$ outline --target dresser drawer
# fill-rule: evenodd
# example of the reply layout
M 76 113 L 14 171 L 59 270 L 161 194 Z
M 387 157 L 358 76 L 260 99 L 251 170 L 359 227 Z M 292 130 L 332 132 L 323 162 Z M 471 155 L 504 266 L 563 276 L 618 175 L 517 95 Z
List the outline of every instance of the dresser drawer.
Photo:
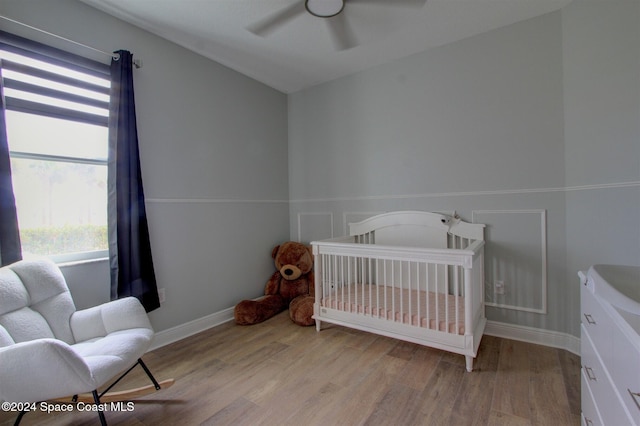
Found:
M 630 342 L 628 338 L 621 329 L 618 328 L 611 331 L 613 338 L 613 347 L 614 367 L 610 369 L 613 381 L 629 413 L 634 421 L 634 425 L 640 425 L 640 353 L 636 347 Z
M 598 410 L 604 425 L 628 425 L 632 424 L 616 392 L 604 367 L 598 358 L 592 342 L 585 330 L 584 323 L 581 341 L 582 363 L 582 382 L 590 391 L 594 399 L 597 403 Z
M 582 421 L 582 426 L 603 426 L 603 424 L 590 388 L 587 382 L 587 378 L 583 372 L 581 379 L 581 399 Z
M 607 313 L 600 302 L 594 295 L 588 287 L 581 285 L 581 321 L 582 325 L 589 335 L 603 362 L 607 367 L 612 366 L 612 337 L 611 330 L 615 327 L 612 319 Z

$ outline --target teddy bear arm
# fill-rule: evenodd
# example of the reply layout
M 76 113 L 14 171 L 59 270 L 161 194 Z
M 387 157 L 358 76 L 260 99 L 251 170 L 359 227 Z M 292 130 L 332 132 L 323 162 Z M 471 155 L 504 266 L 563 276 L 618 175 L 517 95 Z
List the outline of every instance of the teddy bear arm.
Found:
M 265 289 L 264 294 L 267 295 L 274 295 L 279 294 L 280 290 L 280 286 L 281 276 L 280 272 L 276 272 L 272 274 L 272 275 L 265 285 Z

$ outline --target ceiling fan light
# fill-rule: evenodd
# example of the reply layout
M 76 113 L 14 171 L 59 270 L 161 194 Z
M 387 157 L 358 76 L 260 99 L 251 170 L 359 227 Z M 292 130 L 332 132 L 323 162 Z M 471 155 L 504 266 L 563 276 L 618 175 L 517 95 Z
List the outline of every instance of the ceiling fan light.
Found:
M 343 9 L 344 7 L 344 0 L 305 0 L 305 6 L 308 12 L 313 15 L 319 17 L 327 18 L 338 15 Z

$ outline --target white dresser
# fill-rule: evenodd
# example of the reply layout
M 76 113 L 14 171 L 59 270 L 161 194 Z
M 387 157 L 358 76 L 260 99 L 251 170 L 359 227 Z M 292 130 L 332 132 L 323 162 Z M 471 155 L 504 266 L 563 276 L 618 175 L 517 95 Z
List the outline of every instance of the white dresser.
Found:
M 582 421 L 585 426 L 605 425 L 610 426 L 640 425 L 640 317 L 639 312 L 629 313 L 635 309 L 633 303 L 634 293 L 626 301 L 623 293 L 617 295 L 615 285 L 607 285 L 607 270 L 603 267 L 599 272 L 597 266 L 589 269 L 588 273 L 580 272 L 581 290 L 581 375 Z M 634 270 L 630 269 L 631 279 L 635 280 Z M 640 292 L 640 279 L 635 284 Z M 614 273 L 609 278 L 618 278 Z M 637 270 L 640 277 L 640 267 Z

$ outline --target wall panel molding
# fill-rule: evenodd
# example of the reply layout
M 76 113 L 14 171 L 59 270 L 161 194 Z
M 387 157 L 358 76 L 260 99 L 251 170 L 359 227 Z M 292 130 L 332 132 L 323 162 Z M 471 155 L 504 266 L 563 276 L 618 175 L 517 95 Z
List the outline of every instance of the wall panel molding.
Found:
M 263 199 L 236 199 L 214 198 L 148 198 L 144 200 L 146 203 L 165 204 L 207 204 L 230 203 L 230 204 L 237 203 L 255 203 L 259 204 L 263 203 L 272 204 L 288 204 L 289 200 L 281 200 L 273 199 L 275 200 Z
M 512 222 L 510 231 L 513 236 L 518 235 L 521 226 L 524 233 L 526 228 L 533 226 L 528 221 L 535 221 L 533 228 L 537 227 L 540 244 L 538 248 L 539 260 L 535 255 L 531 256 L 532 252 L 530 244 L 521 247 L 517 246 L 502 248 L 499 241 L 491 241 L 491 228 L 485 231 L 489 233 L 485 250 L 485 306 L 542 314 L 547 314 L 548 269 L 547 264 L 547 222 L 545 209 L 525 209 L 521 210 L 472 210 L 472 220 L 475 224 L 489 222 L 488 226 L 493 227 L 496 233 L 504 230 L 499 229 L 499 219 L 495 222 L 479 220 L 478 216 L 489 215 L 534 215 L 533 219 L 521 219 L 516 227 Z M 495 281 L 501 281 L 505 284 L 503 288 L 504 294 L 498 294 L 495 285 Z M 527 286 L 539 278 L 539 289 L 535 291 Z M 532 299 L 537 299 L 539 306 L 528 306 L 524 304 Z M 539 261 L 539 272 L 531 271 Z M 533 238 L 527 238 L 529 243 Z
M 624 182 L 600 184 L 560 187 L 538 188 L 503 190 L 468 191 L 437 193 L 408 194 L 390 195 L 355 196 L 300 199 L 291 199 L 289 203 L 337 202 L 342 201 L 368 201 L 427 198 L 448 197 L 484 196 L 491 195 L 517 195 L 542 193 L 565 192 L 582 191 L 606 189 L 629 188 L 640 187 L 640 181 L 632 181 L 630 182 Z

